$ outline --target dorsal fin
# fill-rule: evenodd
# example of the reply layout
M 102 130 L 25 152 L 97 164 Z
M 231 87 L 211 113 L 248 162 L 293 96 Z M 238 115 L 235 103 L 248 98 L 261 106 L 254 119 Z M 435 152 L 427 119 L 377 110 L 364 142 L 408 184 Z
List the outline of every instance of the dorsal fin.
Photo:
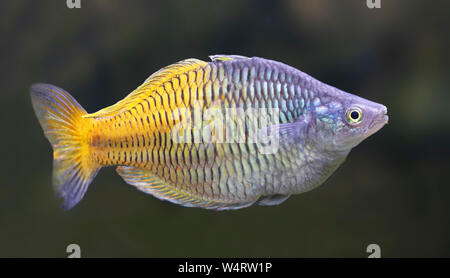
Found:
M 223 55 L 219 54 L 217 55 L 213 55 L 209 56 L 212 61 L 228 61 L 242 59 L 250 59 L 249 57 L 237 55 Z
M 163 68 L 154 73 L 147 78 L 142 85 L 141 85 L 126 97 L 122 100 L 113 105 L 100 110 L 97 112 L 83 116 L 86 118 L 97 118 L 110 117 L 132 108 L 142 101 L 155 91 L 157 87 L 174 77 L 185 72 L 199 68 L 207 65 L 207 62 L 197 59 L 188 59 L 181 61 Z

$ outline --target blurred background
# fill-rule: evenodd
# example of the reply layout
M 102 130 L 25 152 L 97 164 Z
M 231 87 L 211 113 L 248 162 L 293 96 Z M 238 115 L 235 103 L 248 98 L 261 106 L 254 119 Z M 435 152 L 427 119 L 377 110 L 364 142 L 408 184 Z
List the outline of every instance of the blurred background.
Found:
M 368 9 L 365 0 L 217 1 L 149 1 L 81 0 L 81 9 L 68 9 L 65 1 L 11 1 L 0 1 L 0 101 L 1 105 L 0 216 L 0 257 L 67 257 L 66 246 L 72 243 L 80 244 L 82 257 L 367 257 L 366 247 L 373 243 L 380 245 L 382 257 L 450 257 L 450 90 L 449 49 L 450 1 L 381 0 L 381 9 Z M 121 99 L 143 82 L 149 75 L 164 66 L 189 57 L 207 60 L 211 54 L 234 54 L 263 57 L 287 63 L 333 86 L 386 105 L 389 110 L 390 124 L 354 149 L 347 160 L 325 184 L 310 192 L 294 196 L 280 206 L 270 207 L 256 206 L 236 211 L 220 212 L 180 207 L 144 194 L 127 184 L 110 167 L 101 171 L 79 205 L 69 212 L 62 211 L 51 187 L 52 153 L 31 107 L 28 87 L 35 82 L 51 83 L 66 89 L 91 113 Z

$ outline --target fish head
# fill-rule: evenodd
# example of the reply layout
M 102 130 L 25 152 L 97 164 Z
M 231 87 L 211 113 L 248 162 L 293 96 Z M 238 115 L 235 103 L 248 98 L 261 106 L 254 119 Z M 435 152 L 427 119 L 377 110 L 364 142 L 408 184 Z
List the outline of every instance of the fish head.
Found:
M 322 145 L 326 150 L 343 151 L 349 151 L 371 135 L 375 133 L 388 123 L 387 109 L 384 105 L 344 92 L 332 87 L 328 86 L 327 94 L 323 98 L 322 105 L 315 107 L 314 113 L 315 115 L 315 133 Z

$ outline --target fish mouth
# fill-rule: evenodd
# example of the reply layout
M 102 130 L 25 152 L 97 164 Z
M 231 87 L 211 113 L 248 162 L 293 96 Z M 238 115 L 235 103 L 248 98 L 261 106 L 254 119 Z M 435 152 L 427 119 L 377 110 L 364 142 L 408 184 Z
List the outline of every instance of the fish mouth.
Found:
M 379 115 L 379 116 L 375 118 L 371 124 L 369 125 L 368 132 L 369 130 L 368 134 L 369 136 L 375 133 L 379 130 L 385 125 L 389 122 L 389 117 L 387 114 L 387 108 L 385 107 L 384 106 Z
M 383 107 L 380 121 L 382 124 L 383 125 L 388 124 L 389 118 L 389 116 L 387 114 L 387 108 L 385 107 Z

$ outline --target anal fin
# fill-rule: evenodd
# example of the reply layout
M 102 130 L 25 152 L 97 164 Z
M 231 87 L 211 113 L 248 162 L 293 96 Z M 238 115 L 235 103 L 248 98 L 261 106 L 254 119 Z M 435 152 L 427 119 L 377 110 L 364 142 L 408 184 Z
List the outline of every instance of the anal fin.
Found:
M 161 200 L 169 201 L 176 204 L 188 207 L 196 207 L 208 209 L 225 210 L 244 208 L 251 205 L 258 200 L 256 196 L 253 200 L 226 202 L 221 200 L 207 199 L 177 187 L 163 180 L 149 170 L 140 168 L 125 166 L 119 166 L 117 169 L 118 174 L 123 178 L 125 182 L 136 187 L 138 190 L 151 195 Z

